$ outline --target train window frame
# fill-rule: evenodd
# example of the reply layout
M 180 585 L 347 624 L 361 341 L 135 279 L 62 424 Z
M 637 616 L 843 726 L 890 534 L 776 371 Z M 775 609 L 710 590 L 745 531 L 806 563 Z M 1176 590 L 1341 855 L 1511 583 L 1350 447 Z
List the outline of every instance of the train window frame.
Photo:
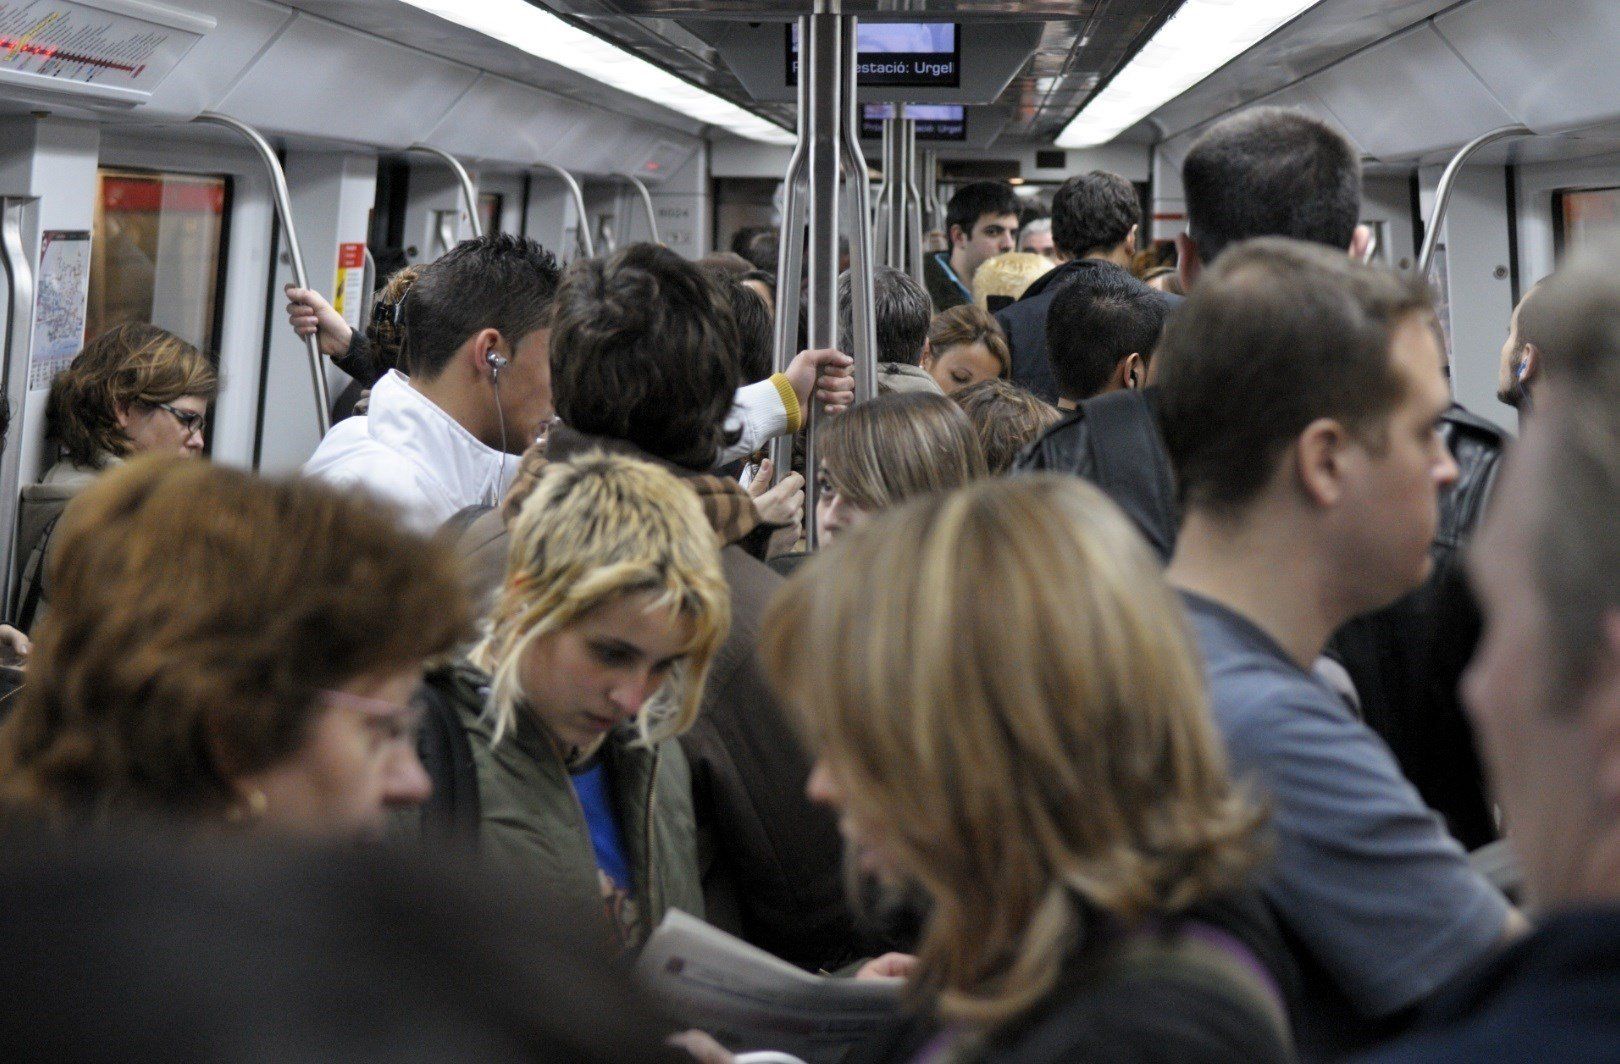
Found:
M 218 366 L 221 355 L 221 338 L 225 322 L 224 295 L 228 272 L 233 224 L 233 209 L 237 180 L 236 175 L 226 172 L 124 165 L 97 160 L 97 197 L 101 195 L 101 176 L 103 171 L 112 170 L 127 174 L 160 177 L 171 175 L 190 177 L 219 179 L 223 181 L 223 195 L 220 214 L 220 229 L 213 281 L 214 291 L 212 311 L 208 325 L 208 343 L 199 345 L 205 354 Z M 85 343 L 93 338 L 87 332 Z
M 259 444 L 259 412 L 267 347 L 275 345 L 280 282 L 285 279 L 274 218 L 273 193 L 261 159 L 245 145 L 189 133 L 165 139 L 125 129 L 103 128 L 96 166 L 230 178 L 231 195 L 225 220 L 231 239 L 222 247 L 216 301 L 216 352 L 224 387 L 214 407 L 209 443 L 214 460 L 253 468 Z
M 1552 236 L 1555 261 L 1561 261 L 1570 245 L 1569 221 L 1567 211 L 1568 200 L 1574 196 L 1602 193 L 1611 193 L 1620 201 L 1620 185 L 1582 185 L 1557 188 L 1551 192 Z

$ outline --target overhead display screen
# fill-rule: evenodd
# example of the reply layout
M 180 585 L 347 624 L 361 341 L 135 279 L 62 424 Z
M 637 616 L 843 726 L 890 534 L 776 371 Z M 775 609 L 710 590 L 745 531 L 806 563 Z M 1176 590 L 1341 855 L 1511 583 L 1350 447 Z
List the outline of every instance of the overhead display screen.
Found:
M 860 23 L 857 27 L 857 84 L 861 86 L 936 87 L 959 87 L 961 74 L 961 50 L 959 26 L 953 23 Z M 797 83 L 799 54 L 798 27 L 795 22 L 786 28 L 787 64 L 786 83 L 792 85 Z
M 905 104 L 903 116 L 916 122 L 916 136 L 919 141 L 966 141 L 966 115 L 965 106 L 958 104 Z M 861 136 L 872 138 L 880 137 L 882 133 L 882 122 L 893 116 L 895 104 L 864 104 L 862 114 Z

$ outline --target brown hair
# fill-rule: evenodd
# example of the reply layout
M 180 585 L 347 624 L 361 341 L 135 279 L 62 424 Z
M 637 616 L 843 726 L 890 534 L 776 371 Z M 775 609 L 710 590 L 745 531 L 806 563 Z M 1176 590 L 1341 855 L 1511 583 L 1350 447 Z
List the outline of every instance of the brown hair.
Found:
M 958 487 L 987 473 L 982 448 L 962 409 L 944 396 L 927 392 L 889 393 L 856 405 L 844 413 L 823 423 L 817 442 L 821 463 L 832 490 L 864 511 L 881 511 L 916 495 Z
M 1062 416 L 1058 410 L 1017 385 L 1001 379 L 983 381 L 956 392 L 950 397 L 966 414 L 980 441 L 989 474 L 998 475 L 1010 469 L 1019 452 Z
M 373 307 L 368 334 L 377 362 L 389 369 L 405 369 L 407 365 L 405 334 L 402 307 L 404 299 L 426 268 L 426 264 L 405 266 L 392 274 L 383 288 L 379 290 Z
M 944 351 L 952 347 L 982 343 L 1000 365 L 999 377 L 1009 377 L 1011 372 L 1011 357 L 1009 347 L 1001 326 L 987 311 L 976 305 L 970 303 L 955 306 L 939 313 L 933 318 L 928 335 L 929 348 L 934 359 L 938 359 Z
M 220 816 L 232 802 L 231 778 L 268 768 L 298 749 L 320 703 L 320 692 L 381 671 L 408 668 L 452 648 L 465 633 L 469 614 L 452 559 L 442 547 L 401 531 L 396 513 L 307 479 L 268 480 L 210 463 L 149 455 L 97 479 L 63 512 L 50 562 L 53 608 L 38 633 L 20 706 L 0 729 L 0 802 L 67 815 L 103 808 Z
M 759 650 L 771 680 L 830 769 L 857 824 L 875 826 L 881 849 L 903 879 L 922 888 L 931 903 L 917 951 L 919 988 L 938 995 L 941 1018 L 993 1026 L 1015 1019 L 1052 989 L 1090 909 L 1128 924 L 1189 907 L 1238 885 L 1257 860 L 1260 814 L 1233 788 L 1208 707 L 1202 674 L 1180 607 L 1131 522 L 1098 490 L 1073 477 L 1037 475 L 985 480 L 956 492 L 925 497 L 871 520 L 814 558 L 776 595 L 767 614 Z
M 1154 361 L 1162 402 L 1164 439 L 1185 505 L 1225 519 L 1237 516 L 1267 487 L 1291 442 L 1314 420 L 1331 417 L 1375 445 L 1382 439 L 1382 420 L 1403 396 L 1403 383 L 1391 355 L 1394 332 L 1414 313 L 1434 318 L 1428 286 L 1416 276 L 1352 262 L 1343 251 L 1295 240 L 1264 238 L 1234 246 L 1207 271 L 1169 323 Z
M 186 396 L 199 396 L 212 401 L 220 385 L 215 367 L 196 347 L 165 330 L 144 323 L 128 322 L 107 330 L 86 345 L 52 382 L 47 401 L 47 438 L 75 465 L 94 468 L 108 456 L 127 457 L 132 451 L 131 441 L 119 424 L 118 413 L 137 403 L 151 404 L 169 403 Z

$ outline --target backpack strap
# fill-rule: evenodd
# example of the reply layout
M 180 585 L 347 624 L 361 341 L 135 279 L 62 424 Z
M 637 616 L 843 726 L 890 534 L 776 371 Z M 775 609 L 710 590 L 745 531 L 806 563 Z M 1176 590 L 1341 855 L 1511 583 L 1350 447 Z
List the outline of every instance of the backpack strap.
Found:
M 15 627 L 26 633 L 33 628 L 44 593 L 44 579 L 45 563 L 49 547 L 54 531 L 61 517 L 59 512 L 44 528 L 30 552 L 21 576 L 21 598 L 15 621 Z
M 1104 394 L 1083 402 L 1080 407 L 1089 426 L 1089 448 L 1097 484 L 1135 520 L 1161 559 L 1168 560 L 1174 548 L 1179 522 L 1173 475 L 1153 410 L 1142 390 L 1126 389 Z
M 440 526 L 439 535 L 445 543 L 455 544 L 477 519 L 496 507 L 486 503 L 475 503 L 456 511 Z
M 481 801 L 475 760 L 471 744 L 448 687 L 452 681 L 447 670 L 431 672 L 416 696 L 424 708 L 422 728 L 418 736 L 418 754 L 433 784 L 431 796 L 421 809 L 424 834 L 434 838 L 475 846 L 481 823 Z
M 1237 938 L 1218 927 L 1197 921 L 1185 921 L 1167 936 L 1161 930 L 1149 929 L 1130 935 L 1108 967 L 1105 980 L 1135 980 L 1141 978 L 1174 981 L 1196 986 L 1227 1001 L 1234 1008 L 1252 1017 L 1256 1023 L 1269 1029 L 1282 1046 L 1293 1046 L 1292 1030 L 1282 993 L 1255 954 Z

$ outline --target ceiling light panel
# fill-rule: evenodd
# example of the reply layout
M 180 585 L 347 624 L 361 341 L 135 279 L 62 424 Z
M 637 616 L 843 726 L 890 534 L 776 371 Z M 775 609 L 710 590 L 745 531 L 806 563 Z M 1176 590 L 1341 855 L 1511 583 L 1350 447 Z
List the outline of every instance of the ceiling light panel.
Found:
M 1105 143 L 1178 96 L 1321 0 L 1187 0 L 1109 83 L 1087 103 L 1054 140 L 1059 148 L 1083 148 Z
M 502 42 L 624 92 L 752 140 L 776 144 L 795 144 L 795 135 L 721 97 L 707 91 L 524 0 L 402 0 L 409 5 Z

